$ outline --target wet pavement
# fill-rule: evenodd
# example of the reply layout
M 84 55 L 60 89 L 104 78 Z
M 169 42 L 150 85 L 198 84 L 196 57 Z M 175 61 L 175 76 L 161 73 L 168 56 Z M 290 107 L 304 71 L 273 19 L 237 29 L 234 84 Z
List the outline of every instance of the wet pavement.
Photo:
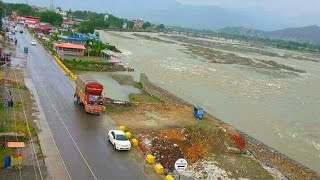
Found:
M 74 96 L 74 88 L 66 75 L 58 68 L 53 59 L 44 49 L 41 45 L 31 46 L 30 43 L 33 38 L 27 33 L 16 35 L 19 47 L 29 46 L 29 51 L 27 61 L 27 71 L 33 81 L 51 131 L 65 165 L 70 178 L 79 180 L 84 179 L 148 179 L 143 170 L 143 163 L 133 159 L 131 152 L 116 152 L 107 140 L 106 135 L 106 130 L 112 128 L 112 123 L 108 121 L 107 115 L 98 116 L 87 114 L 82 107 L 74 103 L 73 94 Z

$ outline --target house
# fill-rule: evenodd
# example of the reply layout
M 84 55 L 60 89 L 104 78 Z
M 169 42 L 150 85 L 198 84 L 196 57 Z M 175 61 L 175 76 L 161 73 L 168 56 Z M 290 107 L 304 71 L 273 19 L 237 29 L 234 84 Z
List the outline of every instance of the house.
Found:
M 58 43 L 60 44 L 54 44 L 54 48 L 56 51 L 58 55 L 61 59 L 65 59 L 78 57 L 82 57 L 84 56 L 84 52 L 86 49 L 84 45 L 78 44 L 62 43 Z
M 71 21 L 64 21 L 61 26 L 64 30 L 69 31 L 71 31 L 73 27 L 73 22 Z
M 112 63 L 120 69 L 124 70 L 125 68 L 124 69 L 124 64 L 121 60 L 119 55 L 116 53 L 108 49 L 104 49 L 103 51 L 102 49 L 102 58 L 106 60 L 111 63 Z
M 96 41 L 101 41 L 99 37 L 98 36 L 94 34 L 88 33 L 89 40 L 90 39 Z
M 49 34 L 52 29 L 52 26 L 50 25 L 38 25 L 40 26 L 36 27 L 36 29 L 35 29 L 38 33 Z
M 72 21 L 76 22 L 74 23 L 78 25 L 79 23 L 80 25 L 80 23 L 85 21 L 85 20 L 77 18 L 76 18 Z
M 142 28 L 142 27 L 144 23 L 143 19 L 137 19 L 132 21 L 134 24 L 134 28 Z
M 87 41 L 89 38 L 89 37 L 83 34 L 77 33 L 79 34 L 74 34 L 67 36 L 63 36 L 59 35 L 58 37 L 60 41 L 61 42 L 63 43 L 78 44 L 86 46 Z
M 40 18 L 36 17 L 29 16 L 23 17 L 19 16 L 16 18 L 17 22 L 17 23 L 25 25 L 27 27 L 34 28 L 40 25 Z

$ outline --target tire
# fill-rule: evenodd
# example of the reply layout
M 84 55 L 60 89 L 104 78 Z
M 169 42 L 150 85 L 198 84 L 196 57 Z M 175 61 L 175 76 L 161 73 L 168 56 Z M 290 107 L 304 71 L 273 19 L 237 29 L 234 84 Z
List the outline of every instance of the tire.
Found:
M 113 144 L 115 150 L 118 150 L 116 148 L 116 144 L 114 142 L 114 146 Z

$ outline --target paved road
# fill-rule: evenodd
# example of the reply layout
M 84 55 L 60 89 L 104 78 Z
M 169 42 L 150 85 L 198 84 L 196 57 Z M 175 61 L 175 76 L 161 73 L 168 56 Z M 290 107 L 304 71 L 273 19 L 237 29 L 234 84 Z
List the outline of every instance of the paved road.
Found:
M 106 122 L 102 121 L 107 118 L 106 115 L 100 116 L 85 114 L 83 108 L 74 103 L 73 95 L 74 89 L 67 76 L 58 68 L 53 59 L 44 49 L 41 45 L 31 46 L 30 43 L 33 38 L 27 33 L 22 34 L 17 34 L 18 43 L 22 53 L 22 47 L 28 46 L 29 50 L 27 62 L 27 70 L 34 82 L 42 106 L 54 139 L 58 147 L 71 179 L 79 180 L 98 179 L 147 179 L 143 172 L 143 168 L 129 156 L 128 152 L 116 152 L 109 143 L 106 138 Z

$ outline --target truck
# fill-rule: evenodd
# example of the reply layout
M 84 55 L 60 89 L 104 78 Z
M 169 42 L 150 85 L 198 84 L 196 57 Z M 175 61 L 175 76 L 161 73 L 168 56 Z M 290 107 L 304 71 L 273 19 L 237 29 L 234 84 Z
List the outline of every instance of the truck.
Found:
M 90 76 L 84 75 L 82 75 L 77 77 L 76 82 L 76 90 L 74 95 L 75 101 L 79 104 L 83 105 L 86 112 L 92 114 L 100 114 L 106 111 L 106 107 L 103 104 L 103 99 L 104 99 L 102 94 L 103 90 L 103 85 L 99 83 L 94 79 Z

